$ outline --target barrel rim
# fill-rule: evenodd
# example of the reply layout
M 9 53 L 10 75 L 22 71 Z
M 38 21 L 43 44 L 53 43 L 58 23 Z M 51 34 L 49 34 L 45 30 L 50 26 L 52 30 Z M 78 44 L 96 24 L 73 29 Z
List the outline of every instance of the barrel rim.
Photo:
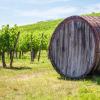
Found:
M 89 74 L 91 71 L 92 73 L 92 71 L 94 68 L 96 61 L 97 57 L 96 53 L 96 49 L 98 49 L 98 44 L 99 43 L 98 40 L 98 36 L 96 31 L 92 25 L 91 26 L 91 22 L 90 24 L 86 19 L 83 18 L 85 17 L 77 16 L 73 16 L 69 17 L 65 19 L 58 25 L 54 31 L 52 36 L 50 40 L 49 46 L 48 50 L 49 48 L 48 56 L 50 60 L 52 65 L 53 65 L 53 67 L 61 76 L 70 78 L 74 79 L 72 78 L 77 79 L 82 78 Z M 89 26 L 89 28 L 90 26 L 93 32 L 94 37 L 94 41 L 96 45 L 97 44 L 96 46 L 95 44 L 95 48 L 94 55 L 94 60 L 92 61 L 94 61 L 89 71 L 88 69 L 84 74 L 77 77 L 74 77 L 67 75 L 66 76 L 62 73 L 61 72 L 56 65 L 52 59 L 50 53 L 50 49 L 54 36 L 59 28 L 59 27 L 65 23 L 66 23 L 70 20 L 74 20 L 77 19 L 85 21 Z

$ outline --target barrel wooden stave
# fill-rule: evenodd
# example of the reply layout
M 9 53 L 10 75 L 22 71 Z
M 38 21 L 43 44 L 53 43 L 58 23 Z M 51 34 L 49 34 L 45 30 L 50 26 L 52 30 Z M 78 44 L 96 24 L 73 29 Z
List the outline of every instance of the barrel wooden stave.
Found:
M 79 78 L 85 76 L 90 73 L 94 69 L 95 65 L 98 65 L 96 60 L 97 57 L 96 50 L 98 46 L 97 47 L 97 42 L 95 33 L 93 28 L 92 27 L 87 20 L 82 18 L 84 17 L 75 16 L 74 17 L 70 17 L 66 19 L 62 22 L 58 26 L 55 31 L 51 39 L 50 45 L 49 48 L 49 57 L 53 65 L 57 72 L 66 77 L 75 78 Z M 95 71 L 97 69 L 96 67 Z

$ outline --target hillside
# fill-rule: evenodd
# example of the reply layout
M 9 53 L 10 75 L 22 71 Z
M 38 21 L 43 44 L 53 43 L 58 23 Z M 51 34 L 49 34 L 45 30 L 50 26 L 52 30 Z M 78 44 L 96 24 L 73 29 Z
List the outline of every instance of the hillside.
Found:
M 63 19 L 59 19 L 55 20 L 45 21 L 38 22 L 34 24 L 26 25 L 20 27 L 26 32 L 48 32 L 46 31 L 50 32 L 54 32 L 53 31 L 55 28 Z M 85 15 L 88 16 L 100 16 L 100 13 L 96 13 L 95 12 L 88 14 L 84 14 L 85 17 Z
M 57 19 L 57 20 L 43 21 L 38 22 L 34 24 L 27 25 L 19 27 L 21 28 L 26 32 L 32 32 L 39 31 L 46 32 L 48 30 L 54 30 L 55 28 L 63 19 Z
M 23 49 L 27 48 L 27 45 L 31 43 L 29 43 L 30 39 L 31 34 L 33 39 L 33 44 L 35 48 L 37 46 L 38 49 L 40 45 L 41 36 L 43 32 L 44 36 L 43 43 L 44 46 L 42 46 L 46 49 L 47 49 L 50 41 L 51 36 L 53 32 L 57 26 L 63 19 L 56 19 L 58 20 L 53 20 L 43 21 L 28 25 L 20 26 L 20 27 L 22 30 L 19 41 L 21 41 L 18 43 L 23 45 L 21 47 L 22 49 L 25 45 L 25 48 Z M 100 13 L 92 13 L 90 14 L 84 14 L 87 16 L 100 16 Z

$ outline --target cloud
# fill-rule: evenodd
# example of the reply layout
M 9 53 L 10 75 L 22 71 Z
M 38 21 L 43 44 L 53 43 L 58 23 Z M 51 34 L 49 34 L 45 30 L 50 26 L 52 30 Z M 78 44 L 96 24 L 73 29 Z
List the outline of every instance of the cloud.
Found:
M 66 6 L 55 7 L 48 9 L 44 10 L 38 9 L 31 10 L 19 11 L 17 15 L 20 17 L 20 16 L 23 17 L 30 18 L 34 18 L 32 19 L 36 22 L 37 21 L 43 20 L 54 19 L 59 18 L 63 18 L 74 15 L 78 15 L 94 12 L 100 12 L 100 4 L 90 4 L 89 6 L 81 7 L 77 6 L 79 7 L 74 6 L 70 6 L 66 5 Z M 49 2 L 53 2 L 56 1 L 54 2 L 58 1 L 62 1 L 60 0 L 53 0 L 55 1 L 52 0 Z
M 39 10 L 26 11 L 22 11 L 18 14 L 19 16 L 28 17 L 32 17 L 37 18 L 35 17 L 42 19 L 40 18 L 47 19 L 53 19 L 57 18 L 66 17 L 70 15 L 75 13 L 76 11 L 77 13 L 77 8 L 76 7 L 72 7 L 68 6 L 70 7 L 64 6 L 66 7 L 56 7 L 46 10 L 43 11 Z
M 0 10 L 8 10 L 9 8 L 5 6 L 0 6 Z
M 42 4 L 53 3 L 60 2 L 66 2 L 71 0 L 22 0 L 27 3 L 40 4 Z
M 96 4 L 94 4 L 87 6 L 86 6 L 82 8 L 80 8 L 82 7 L 78 8 L 79 10 L 80 15 L 81 14 L 85 14 L 93 12 L 100 12 L 100 3 Z
M 95 4 L 88 7 L 87 6 L 88 12 L 98 12 L 99 11 L 100 13 L 100 2 L 99 4 Z
M 45 20 L 60 18 L 63 18 L 74 15 L 78 15 L 94 12 L 100 12 L 100 3 L 94 3 L 94 4 L 92 3 L 82 6 L 82 4 L 73 4 L 73 1 L 71 0 L 3 0 L 7 2 L 1 2 L 0 7 L 1 15 L 1 19 L 0 23 L 1 25 L 4 24 L 9 23 L 11 24 L 16 23 L 21 25 L 22 24 L 32 23 L 35 22 Z
M 23 17 L 28 17 L 37 18 L 41 20 L 41 19 L 45 19 L 45 20 L 49 19 L 53 19 L 58 18 L 65 17 L 73 15 L 77 15 L 89 13 L 94 12 L 100 12 L 100 4 L 90 4 L 89 6 L 81 7 L 77 6 L 79 7 L 74 6 L 70 6 L 66 5 L 66 6 L 55 7 L 48 9 L 40 10 L 42 9 L 27 10 L 22 11 L 18 11 L 18 14 L 16 15 Z M 43 0 L 41 1 L 46 1 L 51 2 L 62 1 L 60 0 Z M 66 0 L 62 0 L 64 1 Z

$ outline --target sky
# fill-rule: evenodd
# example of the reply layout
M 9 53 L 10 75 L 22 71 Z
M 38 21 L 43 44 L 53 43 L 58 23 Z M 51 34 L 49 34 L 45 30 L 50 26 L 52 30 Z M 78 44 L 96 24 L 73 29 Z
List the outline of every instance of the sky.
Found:
M 16 24 L 21 25 L 31 24 L 39 21 L 49 20 L 61 18 L 65 18 L 69 16 L 75 15 L 79 15 L 87 13 L 96 12 L 100 12 L 100 0 L 0 0 L 0 26 L 7 24 L 12 25 Z

